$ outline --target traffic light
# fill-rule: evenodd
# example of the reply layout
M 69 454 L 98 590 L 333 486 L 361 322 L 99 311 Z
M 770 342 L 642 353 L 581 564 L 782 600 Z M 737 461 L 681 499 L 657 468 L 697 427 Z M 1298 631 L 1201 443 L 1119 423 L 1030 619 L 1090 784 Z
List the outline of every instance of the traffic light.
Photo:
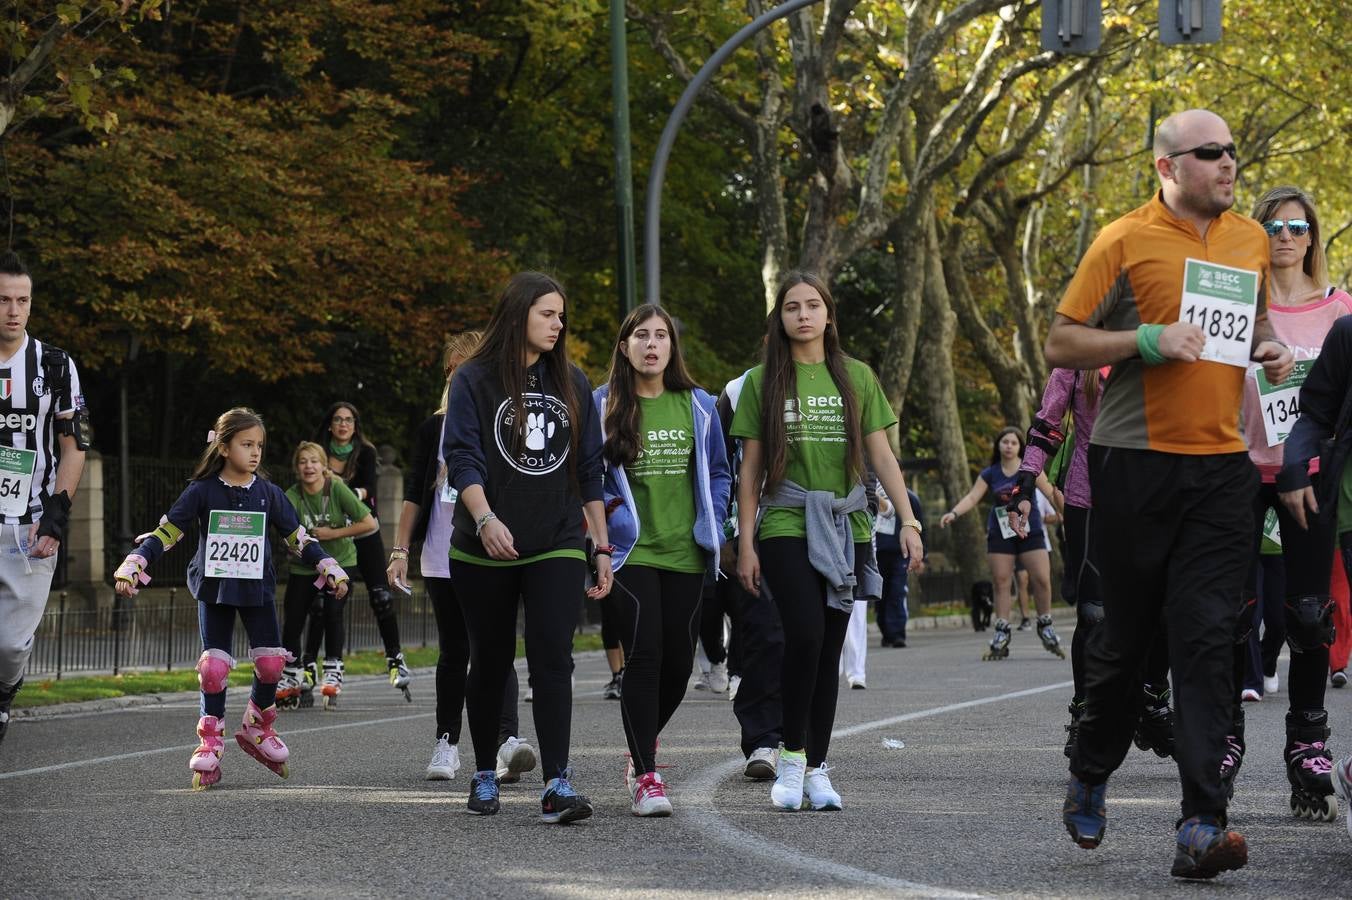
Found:
M 1102 0 L 1042 0 L 1041 46 L 1043 50 L 1066 54 L 1087 54 L 1095 52 L 1101 44 Z M 1221 40 L 1222 26 L 1221 0 L 1159 0 L 1159 30 L 1161 42 L 1166 45 L 1183 45 L 1213 43 Z
M 1161 43 L 1168 45 L 1213 43 L 1221 41 L 1222 28 L 1221 0 L 1159 0 L 1159 29 Z
M 1101 0 L 1042 0 L 1041 49 L 1068 54 L 1088 54 L 1098 50 L 1101 39 Z

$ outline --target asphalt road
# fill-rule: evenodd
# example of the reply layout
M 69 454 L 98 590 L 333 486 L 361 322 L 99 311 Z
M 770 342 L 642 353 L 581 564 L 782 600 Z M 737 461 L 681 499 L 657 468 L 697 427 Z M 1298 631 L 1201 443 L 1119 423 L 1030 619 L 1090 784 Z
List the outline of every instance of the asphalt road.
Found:
M 573 723 L 575 783 L 597 805 L 594 819 L 565 829 L 538 821 L 538 772 L 503 790 L 503 811 L 486 820 L 465 814 L 468 764 L 452 783 L 422 780 L 433 742 L 432 675 L 419 673 L 411 706 L 383 681 L 351 682 L 339 711 L 284 711 L 280 730 L 292 750 L 291 778 L 280 780 L 227 741 L 223 783 L 202 794 L 189 791 L 188 757 L 195 744 L 195 701 L 187 694 L 147 707 L 16 720 L 0 750 L 0 897 L 255 895 L 386 897 L 395 895 L 472 897 L 937 896 L 1131 897 L 1205 894 L 1210 897 L 1345 896 L 1352 843 L 1341 822 L 1315 824 L 1291 818 L 1280 759 L 1285 691 L 1249 707 L 1250 750 L 1230 815 L 1250 843 L 1250 866 L 1201 887 L 1169 878 L 1178 787 L 1173 762 L 1135 751 L 1108 787 L 1109 828 L 1102 848 L 1087 852 L 1072 845 L 1059 820 L 1066 768 L 1061 752 L 1070 667 L 1042 651 L 1031 634 L 1016 634 L 1012 658 L 999 664 L 978 661 L 984 639 L 969 632 L 914 632 L 910 648 L 870 650 L 867 691 L 843 689 L 830 763 L 846 809 L 840 813 L 776 812 L 769 807 L 767 786 L 742 779 L 734 718 L 727 700 L 692 690 L 661 741 L 676 815 L 663 821 L 631 818 L 621 781 L 624 764 L 618 704 L 599 697 L 608 673 L 598 653 L 579 658 Z M 1346 751 L 1351 691 L 1329 691 L 1334 748 Z M 243 692 L 231 692 L 228 735 L 242 710 Z M 904 749 L 886 749 L 884 739 L 904 742 Z

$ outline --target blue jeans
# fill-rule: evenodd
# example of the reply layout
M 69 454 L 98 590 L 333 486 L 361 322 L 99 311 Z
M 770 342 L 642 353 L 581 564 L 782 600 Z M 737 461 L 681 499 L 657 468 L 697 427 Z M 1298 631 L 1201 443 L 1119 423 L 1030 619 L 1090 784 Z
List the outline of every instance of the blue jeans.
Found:
M 264 606 L 240 607 L 222 604 L 199 603 L 199 627 L 204 649 L 218 649 L 232 654 L 234 621 L 237 613 L 244 624 L 251 648 L 282 646 L 274 602 L 269 598 Z M 261 683 L 255 674 L 252 685 L 251 696 L 255 704 L 262 710 L 272 706 L 275 700 L 276 683 Z M 226 705 L 226 690 L 213 694 L 202 693 L 200 715 L 223 718 Z
M 875 616 L 884 641 L 905 640 L 909 615 L 907 599 L 908 595 L 908 569 L 909 561 L 900 551 L 878 550 L 877 560 L 884 584 L 881 602 L 876 605 Z

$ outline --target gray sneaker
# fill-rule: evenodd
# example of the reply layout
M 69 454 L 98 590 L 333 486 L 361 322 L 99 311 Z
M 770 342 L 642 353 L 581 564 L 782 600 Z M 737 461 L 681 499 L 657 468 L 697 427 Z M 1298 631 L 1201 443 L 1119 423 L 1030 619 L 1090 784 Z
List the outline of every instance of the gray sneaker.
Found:
M 777 772 L 777 748 L 761 747 L 755 749 L 748 759 L 744 768 L 744 776 L 756 781 L 765 781 L 775 779 Z

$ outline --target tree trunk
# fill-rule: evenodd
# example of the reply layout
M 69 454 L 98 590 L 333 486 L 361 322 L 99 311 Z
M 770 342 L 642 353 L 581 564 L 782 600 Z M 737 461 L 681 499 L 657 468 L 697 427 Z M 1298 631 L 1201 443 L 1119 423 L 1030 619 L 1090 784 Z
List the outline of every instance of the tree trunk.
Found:
M 952 349 L 956 328 L 956 318 L 944 290 L 937 230 L 930 215 L 925 239 L 923 307 L 923 317 L 915 359 L 924 375 L 923 383 L 936 454 L 939 462 L 939 477 L 950 508 L 969 490 L 971 479 L 964 439 L 952 362 Z M 970 589 L 971 584 L 985 576 L 985 562 L 981 549 L 984 543 L 978 516 L 964 516 L 955 521 L 953 538 L 954 556 L 962 578 L 964 593 Z

